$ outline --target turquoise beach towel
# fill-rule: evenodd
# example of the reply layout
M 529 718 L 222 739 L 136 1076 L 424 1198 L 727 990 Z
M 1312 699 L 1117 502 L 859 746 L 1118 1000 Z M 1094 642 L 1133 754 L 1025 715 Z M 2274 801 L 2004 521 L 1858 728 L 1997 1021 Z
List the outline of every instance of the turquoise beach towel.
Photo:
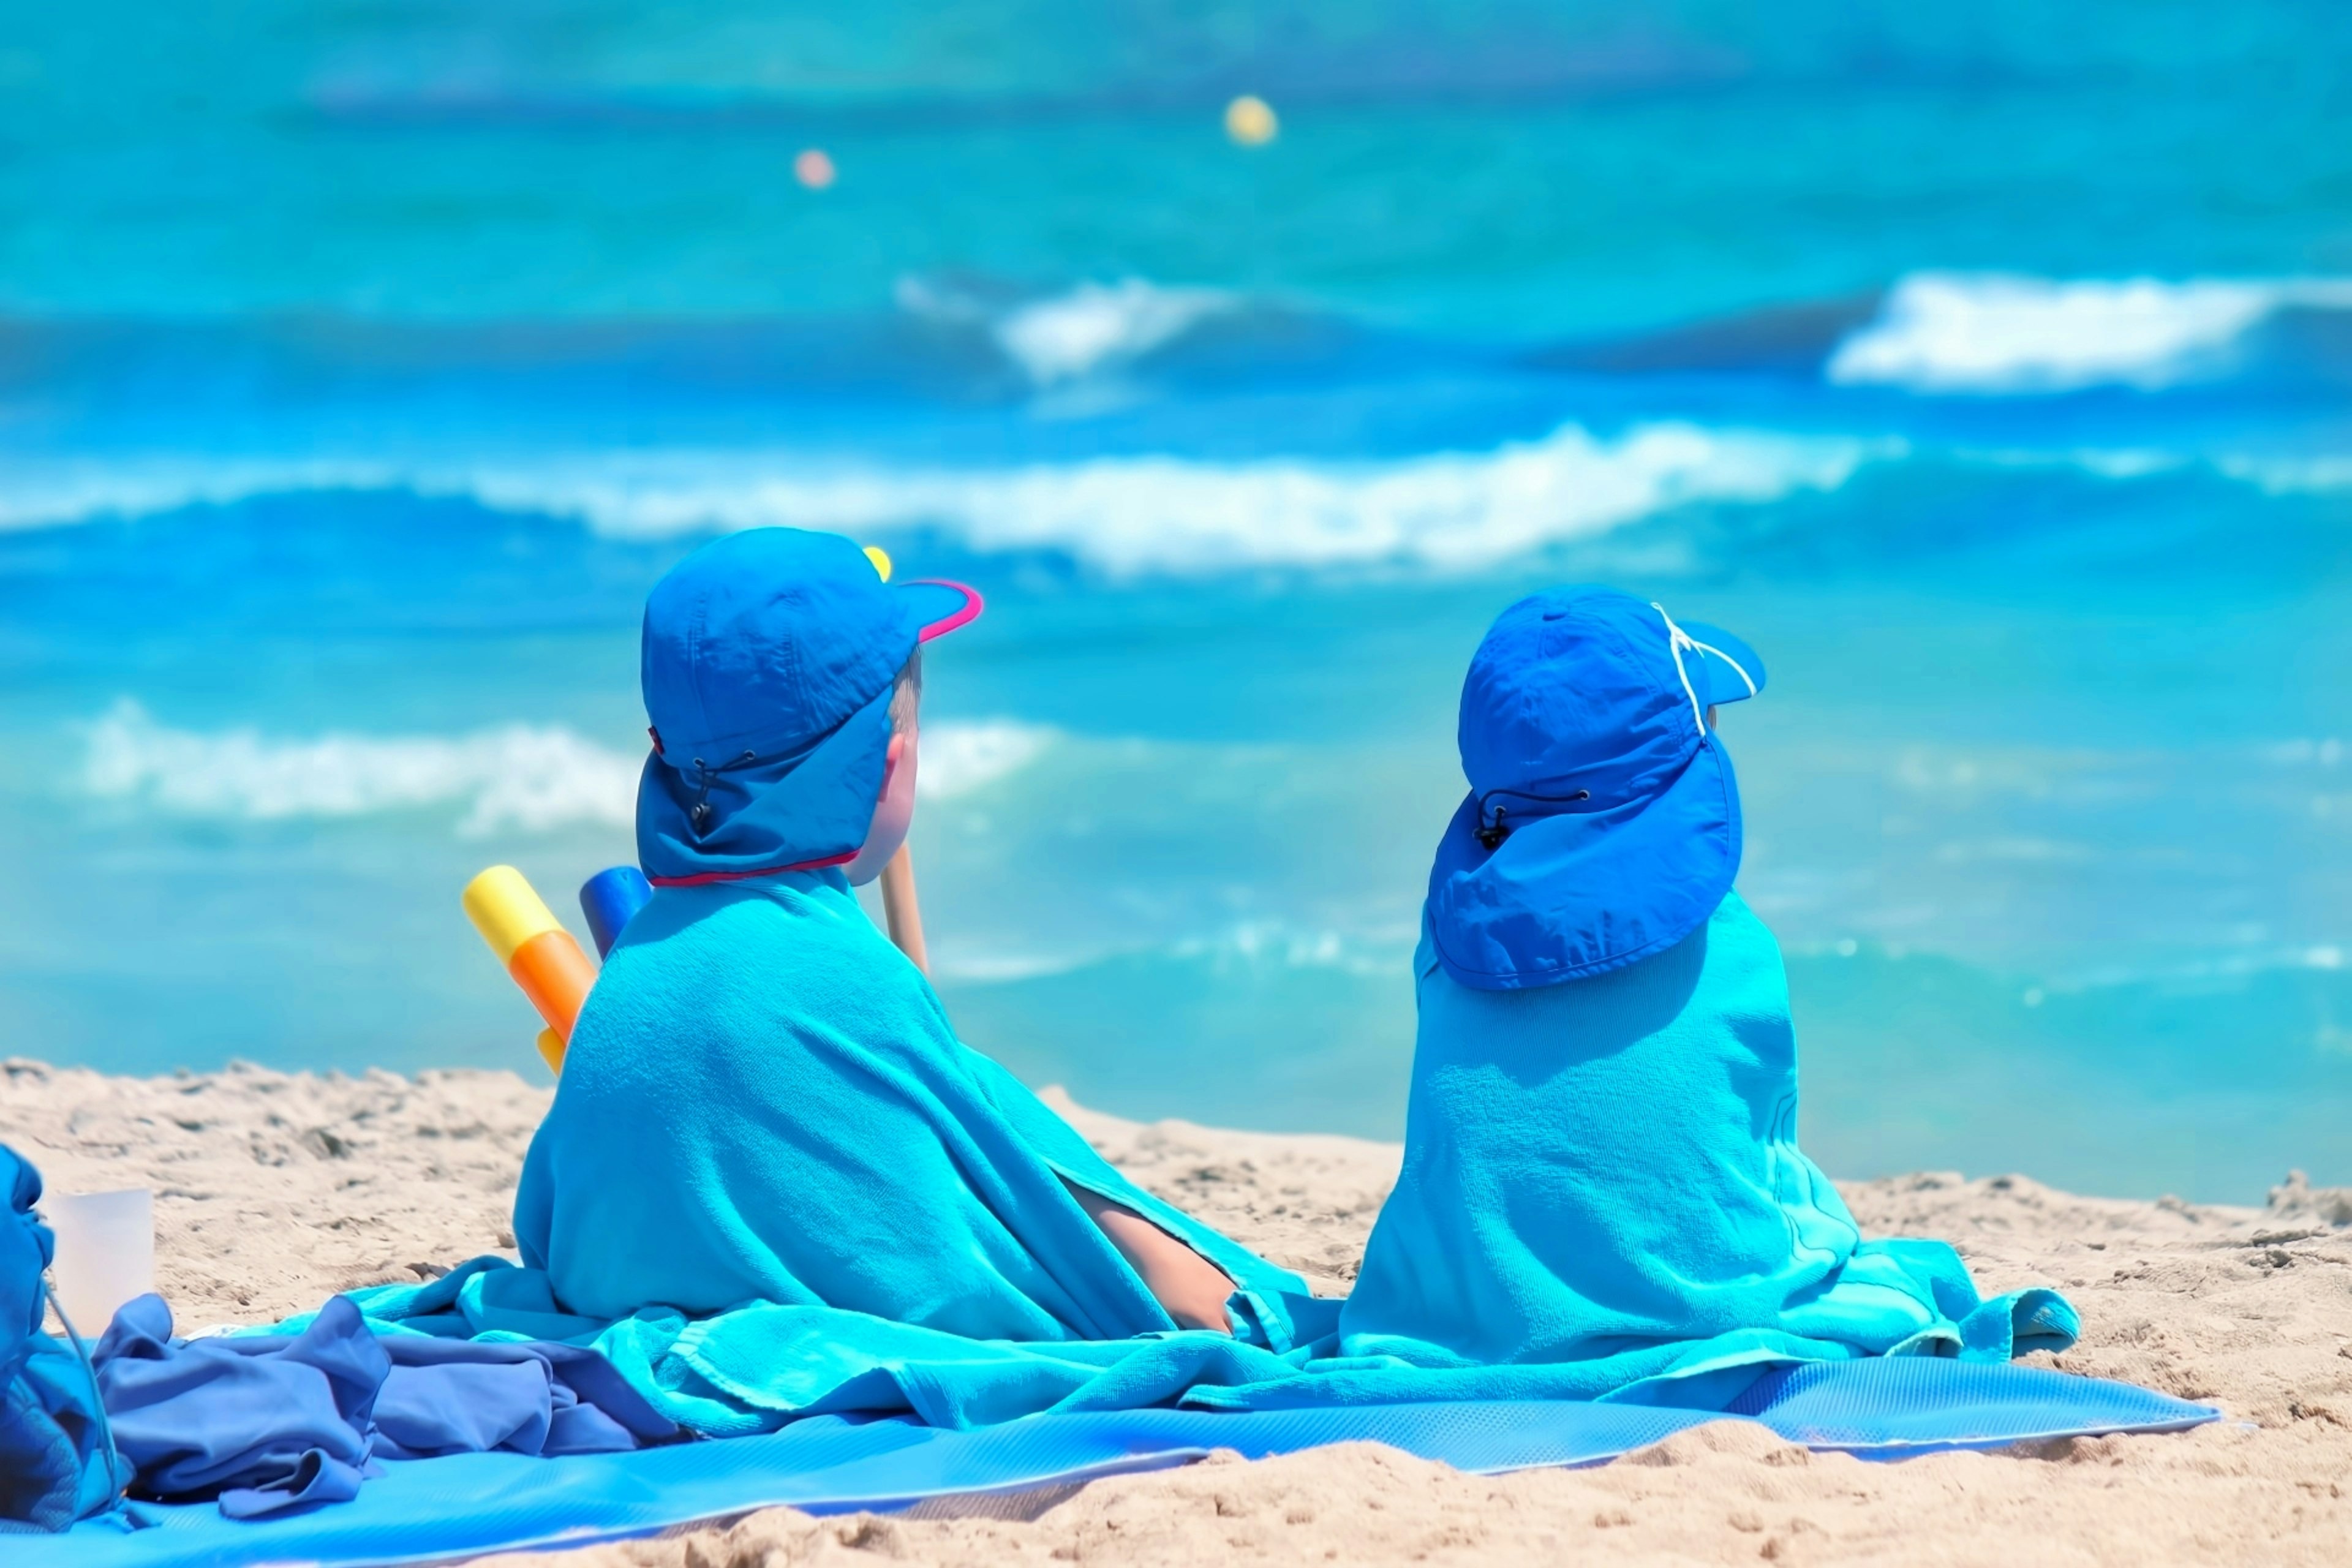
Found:
M 1238 1410 L 1506 1399 L 1580 1399 L 1726 1409 L 1769 1367 L 1889 1352 L 1994 1360 L 2071 1342 L 2076 1320 L 2062 1298 L 2036 1289 L 1982 1302 L 1951 1248 L 1933 1242 L 1863 1243 L 1832 1186 L 1793 1146 L 1794 1060 L 1777 947 L 1735 898 L 1691 941 L 1615 976 L 1517 993 L 1471 993 L 1422 963 L 1423 1018 L 1405 1167 L 1349 1302 L 1307 1299 L 1297 1279 L 1131 1186 L 1002 1068 L 955 1042 L 927 984 L 884 943 L 834 872 L 664 891 L 630 926 L 583 1016 L 557 1100 L 530 1155 L 516 1213 L 526 1266 L 480 1258 L 432 1283 L 354 1293 L 379 1331 L 558 1341 L 595 1347 L 673 1420 L 713 1436 L 772 1430 L 804 1415 L 907 1413 L 931 1426 L 969 1428 L 1030 1414 L 1176 1406 Z M 1063 1176 L 1135 1208 L 1212 1258 L 1235 1279 L 1235 1337 L 1176 1330 L 1062 1188 Z M 641 1131 L 655 1103 L 670 1121 L 659 1139 Z
M 2063 1298 L 2039 1289 L 1981 1300 L 1958 1256 L 1940 1241 L 1864 1241 L 1832 1184 L 1796 1146 L 1798 1092 L 1794 1040 L 1780 953 L 1770 933 L 1734 892 L 1697 931 L 1669 950 L 1610 973 L 1517 992 L 1470 989 L 1445 974 L 1425 933 L 1417 960 L 1420 1022 L 1402 1178 L 1380 1215 L 1356 1289 L 1342 1315 L 1340 1351 L 1437 1369 L 1548 1368 L 1542 1378 L 1621 1397 L 1664 1397 L 1635 1381 L 1751 1373 L 1756 1363 L 1916 1353 L 1990 1360 L 2071 1344 L 2079 1322 Z
M 743 1383 L 739 1348 L 777 1333 L 799 1347 L 828 1343 L 831 1357 L 796 1355 L 789 1394 L 709 1411 L 689 1404 L 682 1421 L 717 1430 L 826 1405 L 825 1367 L 852 1378 L 895 1355 L 907 1335 L 1019 1342 L 1111 1342 L 1177 1329 L 1062 1183 L 1074 1183 L 1144 1215 L 1234 1277 L 1234 1319 L 1260 1344 L 1287 1350 L 1307 1284 L 1131 1184 L 1008 1072 L 955 1039 L 929 982 L 874 928 L 837 868 L 662 889 L 625 930 L 582 1012 L 551 1110 L 531 1143 L 514 1211 L 523 1269 L 471 1269 L 418 1290 L 362 1293 L 368 1316 L 434 1331 L 596 1342 L 666 1394 L 697 1387 L 693 1356 L 708 1355 L 716 1402 Z
M 1133 1186 L 1007 1071 L 958 1041 L 929 982 L 877 931 L 837 869 L 659 890 L 617 941 L 576 1027 L 555 1101 L 527 1157 L 514 1212 L 519 1249 L 569 1310 L 608 1319 L 656 1303 L 700 1316 L 750 1301 L 835 1308 L 979 1339 L 1104 1340 L 1174 1329 L 1170 1318 L 1063 1185 L 1066 1180 L 1137 1210 L 1213 1260 L 1248 1292 L 1304 1294 L 1304 1283 Z

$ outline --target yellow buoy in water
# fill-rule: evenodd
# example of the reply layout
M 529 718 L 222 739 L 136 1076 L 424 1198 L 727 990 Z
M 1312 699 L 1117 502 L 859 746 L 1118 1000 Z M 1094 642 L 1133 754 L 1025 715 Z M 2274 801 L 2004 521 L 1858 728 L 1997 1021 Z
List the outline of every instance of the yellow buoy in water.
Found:
M 1243 95 L 1233 100 L 1224 111 L 1224 128 L 1229 138 L 1236 144 L 1248 147 L 1261 146 L 1275 141 L 1280 128 L 1276 114 L 1265 100 L 1254 95 Z

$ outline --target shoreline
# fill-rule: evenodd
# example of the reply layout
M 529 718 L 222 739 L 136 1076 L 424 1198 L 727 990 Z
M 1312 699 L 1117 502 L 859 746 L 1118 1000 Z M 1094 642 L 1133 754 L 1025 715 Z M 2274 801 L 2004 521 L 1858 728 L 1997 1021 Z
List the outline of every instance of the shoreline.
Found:
M 2021 1176 L 1920 1173 L 1839 1186 L 1867 1234 L 1939 1236 L 1954 1243 L 1988 1292 L 2039 1282 L 2067 1290 L 2084 1318 L 2081 1344 L 2034 1363 L 2132 1382 L 2222 1408 L 2224 1420 L 2179 1436 L 2064 1440 L 2022 1455 L 1948 1454 L 1887 1466 L 1803 1451 L 1738 1425 L 1710 1426 L 1597 1469 L 1475 1478 L 1367 1445 L 1107 1480 L 1040 1502 L 1038 1518 L 944 1517 L 940 1510 L 863 1523 L 772 1511 L 722 1530 L 562 1554 L 569 1568 L 800 1562 L 872 1552 L 923 1562 L 1293 1560 L 1497 1562 L 1587 1552 L 1607 1561 L 2352 1562 L 2352 1192 L 2283 1182 L 2263 1208 L 2076 1196 Z M 470 1256 L 512 1248 L 507 1213 L 523 1152 L 551 1092 L 503 1069 L 318 1076 L 250 1068 L 131 1079 L 16 1058 L 0 1063 L 0 1137 L 35 1163 L 53 1194 L 146 1184 L 156 1191 L 157 1279 L 181 1331 L 277 1319 L 361 1285 L 429 1278 Z M 1048 1089 L 1046 1099 L 1139 1184 L 1308 1277 L 1318 1294 L 1344 1291 L 1395 1169 L 1399 1146 L 1331 1135 L 1276 1135 L 1111 1118 Z

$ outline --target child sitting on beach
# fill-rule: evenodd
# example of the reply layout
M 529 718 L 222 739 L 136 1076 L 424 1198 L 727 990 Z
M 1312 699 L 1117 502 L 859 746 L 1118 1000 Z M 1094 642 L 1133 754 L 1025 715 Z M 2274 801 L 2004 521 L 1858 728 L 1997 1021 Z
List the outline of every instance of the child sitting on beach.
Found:
M 1179 1327 L 1226 1330 L 1233 1291 L 1304 1292 L 1300 1281 L 1130 1185 L 1008 1072 L 957 1040 L 925 976 L 875 930 L 850 889 L 876 876 L 903 842 L 913 813 L 922 642 L 969 622 L 982 608 L 975 591 L 941 582 L 887 585 L 865 552 L 836 536 L 772 528 L 738 533 L 698 549 L 655 587 L 643 619 L 642 681 L 655 743 L 640 781 L 639 858 L 657 891 L 619 938 L 578 1020 L 552 1107 L 530 1147 L 515 1205 L 516 1241 L 570 1311 L 614 1320 L 654 1305 L 702 1316 L 751 1301 L 838 1308 L 982 1339 L 1102 1341 Z
M 1905 1352 L 1993 1358 L 2072 1342 L 2075 1316 L 2062 1298 L 2040 1289 L 1982 1303 L 1953 1250 L 1934 1241 L 1864 1241 L 1834 1187 L 1795 1144 L 1799 1083 L 1786 984 L 1777 943 L 1732 888 L 1742 851 L 1741 813 L 1730 762 L 1714 726 L 1717 707 L 1759 694 L 1766 674 L 1755 652 L 1729 635 L 1604 588 L 1561 588 L 1525 598 L 1496 619 L 1474 658 L 1462 692 L 1458 741 L 1470 791 L 1444 834 L 1431 872 L 1416 965 L 1419 1020 L 1402 1173 L 1378 1221 L 1340 1327 L 1349 1354 L 1391 1354 L 1420 1365 L 1583 1363 L 1590 1375 L 1546 1387 L 1590 1398 L 1646 1378 L 1754 1373 L 1757 1363 Z

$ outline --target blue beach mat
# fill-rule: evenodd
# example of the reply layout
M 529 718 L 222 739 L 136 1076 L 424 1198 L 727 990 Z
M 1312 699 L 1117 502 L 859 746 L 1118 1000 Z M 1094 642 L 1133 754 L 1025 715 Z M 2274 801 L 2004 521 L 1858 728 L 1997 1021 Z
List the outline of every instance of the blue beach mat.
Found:
M 622 1453 L 546 1459 L 495 1452 L 395 1463 L 348 1504 L 255 1521 L 228 1521 L 212 1505 L 136 1506 L 150 1529 L 89 1521 L 67 1535 L 14 1542 L 10 1563 L 60 1568 L 213 1568 L 305 1561 L 350 1568 L 428 1562 L 496 1551 L 582 1545 L 737 1517 L 763 1507 L 791 1506 L 813 1512 L 897 1510 L 936 1497 L 1011 1492 L 1191 1462 L 1220 1448 L 1258 1458 L 1346 1441 L 1374 1441 L 1475 1473 L 1599 1463 L 1707 1421 L 1747 1418 L 1805 1446 L 1885 1459 L 2067 1436 L 2181 1430 L 2216 1418 L 2218 1412 L 2137 1387 L 2032 1368 L 1917 1357 L 1805 1365 L 1768 1373 L 1725 1414 L 1602 1402 L 1471 1402 L 1231 1413 L 1166 1409 L 1039 1415 L 970 1431 L 939 1430 L 898 1418 L 811 1417 L 772 1434 Z

